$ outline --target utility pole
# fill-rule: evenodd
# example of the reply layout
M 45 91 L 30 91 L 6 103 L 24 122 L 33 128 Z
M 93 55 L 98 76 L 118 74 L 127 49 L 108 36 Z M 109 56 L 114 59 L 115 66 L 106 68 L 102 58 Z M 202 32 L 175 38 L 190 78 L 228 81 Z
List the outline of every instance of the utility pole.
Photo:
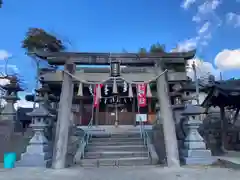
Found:
M 196 66 L 195 62 L 193 60 L 192 68 L 194 72 L 194 77 L 196 92 L 196 97 L 197 105 L 199 105 L 199 81 L 197 77 Z

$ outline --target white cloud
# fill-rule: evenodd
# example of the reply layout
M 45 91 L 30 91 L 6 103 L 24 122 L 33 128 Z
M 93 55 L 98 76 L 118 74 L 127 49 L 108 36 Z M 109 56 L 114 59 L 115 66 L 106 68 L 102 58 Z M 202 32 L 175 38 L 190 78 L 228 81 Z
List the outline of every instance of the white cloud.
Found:
M 0 60 L 4 60 L 10 58 L 12 55 L 5 50 L 0 50 Z
M 216 9 L 221 3 L 220 0 L 208 0 L 206 1 L 198 7 L 198 13 L 201 14 L 213 13 Z
M 33 108 L 33 102 L 27 101 L 25 100 L 25 96 L 28 94 L 25 92 L 19 92 L 18 95 L 20 99 L 21 100 L 17 101 L 14 105 L 15 109 L 18 109 L 19 107 L 28 108 Z
M 192 21 L 196 22 L 200 22 L 201 20 L 201 18 L 199 16 L 195 15 L 194 17 L 193 15 Z
M 180 42 L 175 50 L 175 51 L 180 52 L 187 52 L 187 51 L 195 49 L 197 45 L 199 39 L 197 36 L 196 38 L 188 39 L 182 42 Z
M 184 41 L 179 43 L 175 51 L 182 52 L 184 52 L 195 49 L 198 47 L 200 49 L 201 46 L 207 46 L 209 41 L 212 37 L 211 33 L 210 32 L 204 33 L 203 30 L 204 32 L 203 28 L 202 31 L 197 36 L 190 39 L 184 40 Z
M 240 14 L 236 14 L 236 13 L 231 12 L 226 15 L 227 22 L 228 24 L 232 24 L 235 28 L 240 27 Z
M 217 56 L 215 58 L 215 64 L 219 69 L 224 70 L 240 69 L 240 49 L 231 50 L 227 49 L 226 49 L 217 54 Z
M 17 109 L 20 107 L 29 108 L 33 108 L 33 102 L 27 101 L 26 102 L 25 97 L 26 93 L 22 92 L 19 93 L 20 100 L 19 100 L 14 104 L 14 108 Z M 4 94 L 5 94 L 3 90 L 4 89 L 0 89 L 1 92 L 0 95 L 1 93 L 0 98 L 0 106 L 5 106 L 7 102 L 3 99 Z M 5 85 L 10 83 L 11 82 L 7 79 L 0 79 L 0 85 L 4 86 Z
M 202 80 L 207 80 L 209 75 L 213 75 L 217 78 L 215 79 L 219 79 L 220 74 L 220 70 L 214 68 L 213 64 L 212 64 L 209 62 L 204 61 L 198 58 L 194 58 L 196 59 L 188 60 L 187 65 L 187 76 L 194 80 L 194 72 L 192 68 L 193 61 L 196 65 L 196 67 L 197 77 Z
M 21 99 L 17 101 L 14 105 L 15 110 L 16 110 L 20 107 L 25 108 L 33 108 L 33 102 L 27 101 L 25 99 Z M 0 104 L 3 108 L 5 106 L 7 102 L 6 101 L 5 99 L 1 98 L 0 99 Z M 37 104 L 36 104 L 37 106 L 39 105 Z
M 27 101 L 24 99 L 22 99 L 18 101 L 14 104 L 15 109 L 18 109 L 19 107 L 28 108 L 33 108 L 33 102 Z
M 192 21 L 196 22 L 199 26 L 200 23 L 200 25 L 196 30 L 196 36 L 194 36 L 184 41 L 179 43 L 178 48 L 178 49 L 186 51 L 197 47 L 201 51 L 203 46 L 207 46 L 212 37 L 212 34 L 215 28 L 219 27 L 220 23 L 221 25 L 221 21 L 220 19 L 216 13 L 216 10 L 222 2 L 219 0 L 206 0 L 206 1 L 198 6 L 196 14 L 193 16 Z
M 10 83 L 9 79 L 8 79 L 2 78 L 4 79 L 0 79 L 0 85 L 2 86 L 6 85 Z
M 219 24 L 221 23 L 221 21 L 216 12 L 216 9 L 220 6 L 221 2 L 220 0 L 207 0 L 202 4 L 198 6 L 197 10 L 196 15 L 193 16 L 192 20 L 195 22 L 199 23 L 205 21 L 209 21 Z
M 16 65 L 12 64 L 8 64 L 6 69 L 6 65 L 0 65 L 0 74 L 2 75 L 4 75 L 9 74 L 7 75 L 12 74 L 19 74 L 19 70 Z
M 182 8 L 187 9 L 192 5 L 194 4 L 196 0 L 184 0 L 181 5 Z
M 208 31 L 210 26 L 210 22 L 205 22 L 207 23 L 204 23 L 202 27 L 198 30 L 198 34 L 202 34 Z

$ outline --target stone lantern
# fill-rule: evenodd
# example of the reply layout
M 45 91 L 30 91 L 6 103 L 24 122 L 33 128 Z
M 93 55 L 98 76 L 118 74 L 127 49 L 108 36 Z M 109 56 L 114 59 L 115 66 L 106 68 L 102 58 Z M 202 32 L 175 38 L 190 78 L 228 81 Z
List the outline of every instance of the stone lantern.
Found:
M 37 89 L 36 88 L 36 92 L 42 97 L 42 103 L 44 107 L 48 110 L 51 115 L 52 113 L 52 116 L 48 117 L 45 118 L 44 122 L 46 125 L 45 131 L 45 135 L 50 142 L 52 139 L 52 132 L 54 117 L 55 117 L 54 115 L 55 111 L 52 108 L 51 103 L 50 105 L 49 95 L 51 91 L 48 85 L 47 84 L 43 84 L 41 88 Z
M 49 167 L 51 164 L 52 150 L 51 143 L 50 145 L 45 135 L 45 128 L 47 128 L 47 124 L 45 123 L 46 119 L 52 117 L 52 116 L 49 111 L 45 108 L 44 103 L 44 99 L 41 97 L 36 97 L 36 102 L 39 103 L 39 106 L 35 108 L 32 112 L 26 114 L 32 117 L 32 122 L 31 126 L 33 130 L 34 134 L 30 141 L 26 152 L 22 154 L 21 159 L 18 164 L 18 165 L 23 166 L 32 166 L 45 167 Z
M 1 120 L 4 121 L 10 121 L 15 122 L 16 118 L 16 111 L 14 107 L 14 103 L 19 99 L 17 95 L 18 92 L 23 90 L 19 86 L 17 78 L 11 78 L 10 80 L 10 84 L 8 84 L 2 87 L 6 92 L 6 96 L 5 94 L 4 99 L 6 100 L 6 104 L 1 113 Z
M 214 160 L 211 154 L 211 151 L 206 149 L 206 144 L 204 140 L 200 134 L 199 135 L 198 129 L 200 125 L 202 122 L 200 119 L 200 115 L 204 113 L 205 109 L 199 106 L 194 105 L 190 104 L 187 104 L 185 109 L 182 113 L 182 114 L 186 119 L 186 123 L 184 123 L 186 134 L 184 141 L 184 146 L 181 152 L 182 156 L 182 160 L 183 160 L 185 164 L 192 165 L 207 165 L 211 164 L 215 161 Z
M 110 63 L 110 76 L 113 77 L 119 77 L 120 75 L 121 68 L 120 67 L 120 61 L 116 60 L 114 60 L 112 59 Z
M 6 104 L 3 109 L 1 113 L 0 120 L 0 136 L 1 146 L 2 152 L 6 152 L 13 151 L 13 143 L 12 145 L 13 139 L 11 138 L 16 138 L 16 136 L 14 136 L 14 132 L 15 132 L 17 127 L 21 128 L 20 123 L 17 123 L 17 119 L 16 115 L 17 115 L 16 111 L 14 107 L 14 103 L 19 99 L 17 95 L 17 92 L 22 90 L 19 85 L 18 82 L 17 78 L 13 77 L 10 80 L 10 84 L 8 84 L 2 87 L 6 92 L 4 98 L 6 102 Z

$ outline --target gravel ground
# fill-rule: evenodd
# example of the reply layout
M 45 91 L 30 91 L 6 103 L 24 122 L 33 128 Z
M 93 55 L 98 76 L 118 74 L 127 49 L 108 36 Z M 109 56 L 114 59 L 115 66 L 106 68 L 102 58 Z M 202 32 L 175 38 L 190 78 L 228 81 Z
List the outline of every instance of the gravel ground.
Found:
M 118 180 L 214 180 L 212 179 L 223 180 L 229 179 L 232 180 L 239 180 L 240 175 L 240 171 L 224 168 L 202 167 L 193 167 L 189 168 L 187 167 L 176 169 L 165 168 L 159 167 L 146 166 L 142 167 L 113 167 L 91 168 L 82 168 L 78 167 L 67 169 L 58 170 L 38 168 L 15 168 L 11 170 L 0 169 L 0 180 L 56 180 Z

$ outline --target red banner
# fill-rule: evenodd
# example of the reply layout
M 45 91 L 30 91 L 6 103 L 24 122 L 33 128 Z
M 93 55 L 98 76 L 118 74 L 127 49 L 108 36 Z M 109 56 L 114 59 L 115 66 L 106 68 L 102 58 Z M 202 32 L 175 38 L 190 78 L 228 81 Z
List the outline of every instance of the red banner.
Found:
M 146 92 L 146 84 L 142 83 L 144 84 L 137 84 L 137 93 L 138 103 L 139 107 L 145 107 L 147 105 Z
M 94 100 L 93 98 L 94 102 L 94 106 L 95 108 L 99 106 L 100 99 L 100 95 L 98 94 L 97 93 L 97 89 L 99 85 L 100 85 L 100 89 L 101 87 L 102 89 L 103 85 L 104 84 L 96 84 L 94 88 L 94 98 L 93 96 Z

